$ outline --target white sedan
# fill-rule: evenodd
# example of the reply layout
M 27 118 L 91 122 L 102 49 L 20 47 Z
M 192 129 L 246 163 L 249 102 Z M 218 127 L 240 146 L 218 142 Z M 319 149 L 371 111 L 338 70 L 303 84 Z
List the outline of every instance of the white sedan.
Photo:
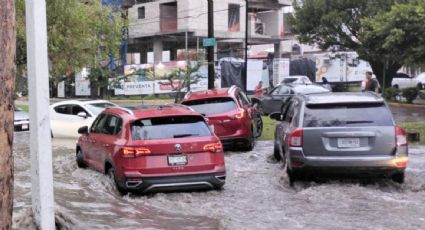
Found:
M 290 84 L 288 83 L 297 84 L 312 84 L 312 82 L 307 76 L 299 75 L 292 75 L 294 76 L 290 76 L 283 78 L 284 79 L 280 82 L 283 84 Z
M 117 105 L 108 101 L 104 100 L 68 100 L 55 103 L 50 106 L 50 113 L 51 125 L 52 137 L 72 137 L 79 138 L 78 129 L 83 126 L 88 126 L 90 127 L 93 122 L 99 113 L 100 114 L 105 108 L 112 107 L 116 107 Z
M 392 87 L 401 89 L 415 87 L 422 88 L 425 84 L 425 73 L 422 73 L 415 77 L 410 77 L 409 75 L 401 73 L 398 73 L 397 76 L 396 76 L 393 78 L 391 83 Z

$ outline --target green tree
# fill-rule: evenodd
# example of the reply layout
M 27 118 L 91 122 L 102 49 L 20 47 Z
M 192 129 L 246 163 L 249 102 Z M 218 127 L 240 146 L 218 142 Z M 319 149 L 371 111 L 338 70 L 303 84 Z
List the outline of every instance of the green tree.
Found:
M 183 95 L 183 91 L 188 92 L 191 90 L 190 86 L 199 82 L 201 77 L 200 73 L 198 72 L 203 63 L 200 62 L 193 62 L 195 63 L 190 63 L 185 67 L 174 71 L 167 76 L 168 82 L 169 83 L 171 87 L 173 92 L 176 92 L 175 99 L 175 103 L 179 103 L 183 98 L 184 94 Z
M 4 1 L 0 1 L 0 17 L 2 21 L 0 32 L 0 46 L 1 50 L 0 55 L 0 83 L 0 99 L 2 103 L 0 103 L 0 174 L 0 229 L 12 229 L 13 197 L 13 186 L 14 180 L 13 173 L 14 169 L 13 164 L 13 153 L 12 149 L 14 135 L 13 134 L 14 127 L 13 123 L 14 103 L 13 99 L 15 70 L 15 19 L 14 0 L 6 0 Z
M 425 64 L 425 0 L 418 0 L 406 3 L 392 5 L 391 11 L 381 14 L 373 18 L 367 18 L 362 21 L 365 26 L 363 34 L 365 41 L 378 41 L 381 45 L 382 53 L 390 54 L 392 60 L 408 65 Z
M 121 12 L 108 7 L 102 7 L 100 0 L 46 0 L 47 13 L 48 51 L 50 74 L 54 83 L 61 81 L 65 77 L 69 76 L 83 67 L 95 67 L 108 64 L 108 55 L 117 56 L 122 38 L 122 27 L 125 26 L 125 21 L 121 15 Z M 17 59 L 18 65 L 22 65 L 21 70 L 25 71 L 26 57 L 25 18 L 25 0 L 16 0 L 17 40 Z
M 390 82 L 391 78 L 404 63 L 397 55 L 384 48 L 381 40 L 375 38 L 372 30 L 369 30 L 371 21 L 372 21 L 389 11 L 396 1 L 394 0 L 358 0 L 354 1 L 350 0 L 295 0 L 294 5 L 295 13 L 292 19 L 293 31 L 299 35 L 300 41 L 312 44 L 317 44 L 323 49 L 328 49 L 334 47 L 344 50 L 352 50 L 357 52 L 361 58 L 370 62 L 373 70 L 382 83 L 384 74 L 387 78 L 386 85 Z M 399 3 L 408 2 L 408 0 L 398 0 Z M 385 37 L 389 34 L 381 34 Z

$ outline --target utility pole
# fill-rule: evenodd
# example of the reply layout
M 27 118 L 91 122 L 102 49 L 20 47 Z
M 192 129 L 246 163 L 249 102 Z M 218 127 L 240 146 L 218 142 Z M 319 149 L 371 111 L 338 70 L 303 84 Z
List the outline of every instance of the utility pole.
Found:
M 53 181 L 52 156 L 50 122 L 49 111 L 49 80 L 47 48 L 46 0 L 26 0 L 26 22 L 27 44 L 27 66 L 28 66 L 30 127 L 31 177 L 32 185 L 31 189 L 32 197 L 32 208 L 34 219 L 38 229 L 45 230 L 55 229 L 54 206 Z
M 208 89 L 213 89 L 214 87 L 215 74 L 214 51 L 214 46 L 208 46 L 207 48 L 207 52 L 208 72 Z M 214 38 L 214 13 L 213 0 L 208 0 L 208 38 Z
M 245 72 L 242 81 L 243 89 L 246 93 L 247 89 L 247 85 L 248 65 L 248 14 L 248 0 L 245 0 L 245 38 L 245 42 L 244 57 L 245 63 L 244 68 Z

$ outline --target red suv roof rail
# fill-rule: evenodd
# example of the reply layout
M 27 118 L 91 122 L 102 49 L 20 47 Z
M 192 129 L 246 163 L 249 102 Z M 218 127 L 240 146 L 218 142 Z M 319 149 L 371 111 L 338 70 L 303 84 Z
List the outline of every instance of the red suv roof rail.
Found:
M 121 107 L 114 107 L 112 108 L 107 108 L 110 109 L 117 109 L 125 112 L 129 114 L 130 115 L 134 115 L 133 111 L 129 109 Z
M 188 99 L 192 93 L 192 91 L 188 91 L 184 97 L 184 100 Z
M 234 93 L 234 90 L 235 92 L 238 87 L 234 85 L 233 85 L 228 89 L 228 92 L 229 94 Z

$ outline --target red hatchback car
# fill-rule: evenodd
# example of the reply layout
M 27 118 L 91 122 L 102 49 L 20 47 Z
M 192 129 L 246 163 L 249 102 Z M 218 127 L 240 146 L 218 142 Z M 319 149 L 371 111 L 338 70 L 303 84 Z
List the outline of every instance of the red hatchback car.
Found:
M 122 108 L 110 108 L 103 111 L 93 123 L 90 129 L 86 126 L 79 129 L 80 136 L 76 148 L 76 160 L 79 167 L 84 167 L 88 166 L 103 173 L 109 174 L 114 180 L 120 193 L 135 192 L 157 192 L 181 190 L 219 189 L 224 185 L 226 172 L 222 145 L 219 139 L 209 128 L 203 116 L 188 107 L 180 105 L 167 105 L 145 108 L 140 108 L 131 110 Z
M 255 144 L 255 138 L 260 136 L 262 131 L 262 122 L 261 117 L 257 111 L 256 107 L 252 105 L 251 101 L 241 89 L 235 86 L 228 88 L 216 89 L 204 91 L 187 93 L 181 104 L 186 105 L 205 116 L 208 120 L 209 124 L 213 127 L 215 133 L 221 140 L 225 148 L 237 147 L 246 150 L 252 150 Z

